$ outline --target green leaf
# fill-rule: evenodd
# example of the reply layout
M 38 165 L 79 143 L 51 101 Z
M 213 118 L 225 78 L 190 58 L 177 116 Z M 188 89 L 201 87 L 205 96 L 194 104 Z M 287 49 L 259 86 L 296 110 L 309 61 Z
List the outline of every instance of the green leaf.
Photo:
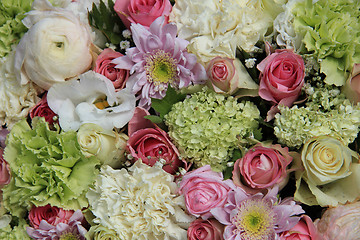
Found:
M 156 111 L 160 113 L 160 118 L 163 119 L 165 115 L 171 111 L 172 105 L 180 101 L 184 100 L 186 96 L 185 94 L 177 93 L 175 89 L 174 89 L 169 85 L 167 90 L 166 95 L 163 99 L 158 99 L 152 98 L 152 108 Z
M 161 117 L 153 115 L 147 115 L 149 116 L 144 116 L 145 119 L 147 119 L 156 124 L 159 124 L 163 122 L 163 119 Z

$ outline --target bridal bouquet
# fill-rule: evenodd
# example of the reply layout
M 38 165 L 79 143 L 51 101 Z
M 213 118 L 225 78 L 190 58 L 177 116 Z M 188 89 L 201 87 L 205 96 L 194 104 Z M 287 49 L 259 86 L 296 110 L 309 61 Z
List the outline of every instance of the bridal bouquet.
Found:
M 303 240 L 358 239 L 360 232 L 360 163 L 359 159 L 360 97 L 360 2 L 356 0 L 59 0 L 2 0 L 0 4 L 0 197 L 0 239 L 103 240 L 107 239 L 138 240 Z

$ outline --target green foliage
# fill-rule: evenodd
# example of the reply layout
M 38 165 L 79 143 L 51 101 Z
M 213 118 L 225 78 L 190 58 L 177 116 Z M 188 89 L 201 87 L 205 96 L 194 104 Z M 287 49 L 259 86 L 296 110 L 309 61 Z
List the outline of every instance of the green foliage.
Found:
M 101 0 L 99 6 L 96 6 L 94 2 L 92 8 L 88 15 L 90 25 L 99 30 L 105 35 L 109 42 L 113 44 L 119 48 L 120 42 L 125 40 L 129 41 L 129 39 L 125 39 L 122 35 L 122 31 L 126 29 L 126 28 L 117 14 L 114 9 L 114 3 L 112 0 L 108 0 L 108 6 Z
M 165 115 L 171 111 L 172 106 L 176 103 L 184 100 L 186 96 L 187 95 L 183 94 L 176 92 L 177 91 L 169 86 L 171 85 L 169 85 L 167 90 L 166 95 L 163 99 L 158 99 L 152 98 L 152 105 L 153 109 L 159 113 L 160 113 L 160 117 L 162 121 L 163 120 Z

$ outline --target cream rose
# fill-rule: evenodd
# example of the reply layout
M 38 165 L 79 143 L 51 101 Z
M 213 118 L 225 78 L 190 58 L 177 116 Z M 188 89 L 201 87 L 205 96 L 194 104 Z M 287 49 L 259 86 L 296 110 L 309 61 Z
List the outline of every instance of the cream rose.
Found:
M 88 27 L 82 23 L 72 12 L 59 8 L 54 7 L 46 0 L 35 0 L 33 4 L 33 9 L 23 21 L 25 26 L 29 28 L 28 32 L 24 35 L 16 49 L 15 61 L 15 65 L 16 78 L 22 85 L 32 81 L 42 88 L 48 90 L 54 83 L 66 81 L 69 78 L 74 77 L 88 70 L 91 66 L 93 60 L 91 47 L 93 47 Z
M 295 199 L 309 205 L 331 206 L 335 206 L 339 203 L 344 203 L 348 201 L 353 201 L 356 197 L 360 195 L 360 171 L 359 158 L 358 154 L 343 144 L 341 140 L 328 136 L 318 136 L 311 139 L 304 144 L 301 154 L 301 162 L 303 169 L 301 167 L 296 173 L 296 177 L 297 181 L 296 186 Z
M 95 156 L 100 160 L 102 164 L 107 164 L 113 168 L 117 168 L 121 166 L 125 159 L 124 154 L 128 137 L 125 133 L 118 133 L 114 131 L 106 131 L 100 126 L 96 124 L 92 123 L 86 123 L 81 125 L 78 131 L 77 135 L 77 139 L 80 146 L 81 151 L 86 157 Z

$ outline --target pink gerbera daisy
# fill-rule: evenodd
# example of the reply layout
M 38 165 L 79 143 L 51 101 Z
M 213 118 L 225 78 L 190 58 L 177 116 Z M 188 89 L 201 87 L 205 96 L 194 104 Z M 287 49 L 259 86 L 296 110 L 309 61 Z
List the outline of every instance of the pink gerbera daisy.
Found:
M 275 240 L 277 234 L 290 229 L 297 224 L 300 218 L 294 215 L 305 213 L 299 204 L 298 206 L 291 198 L 288 198 L 283 201 L 279 201 L 276 195 L 279 189 L 275 188 L 270 190 L 265 196 L 261 193 L 257 193 L 253 195 L 248 195 L 242 188 L 237 188 L 236 190 L 229 193 L 228 200 L 224 207 L 212 209 L 211 212 L 216 219 L 221 223 L 225 225 L 224 238 L 226 240 Z
M 188 41 L 176 37 L 177 33 L 177 27 L 174 23 L 165 24 L 164 17 L 159 17 L 151 24 L 149 29 L 139 24 L 132 24 L 130 28 L 132 32 L 134 42 L 136 47 L 127 49 L 126 55 L 113 60 L 117 68 L 130 70 L 131 75 L 127 82 L 127 86 L 131 88 L 133 93 L 137 93 L 140 100 L 139 106 L 149 109 L 151 104 L 151 98 L 162 99 L 165 95 L 169 84 L 176 89 L 187 87 L 193 84 L 202 84 L 206 78 L 206 72 L 203 66 L 198 63 L 195 55 L 187 52 Z

